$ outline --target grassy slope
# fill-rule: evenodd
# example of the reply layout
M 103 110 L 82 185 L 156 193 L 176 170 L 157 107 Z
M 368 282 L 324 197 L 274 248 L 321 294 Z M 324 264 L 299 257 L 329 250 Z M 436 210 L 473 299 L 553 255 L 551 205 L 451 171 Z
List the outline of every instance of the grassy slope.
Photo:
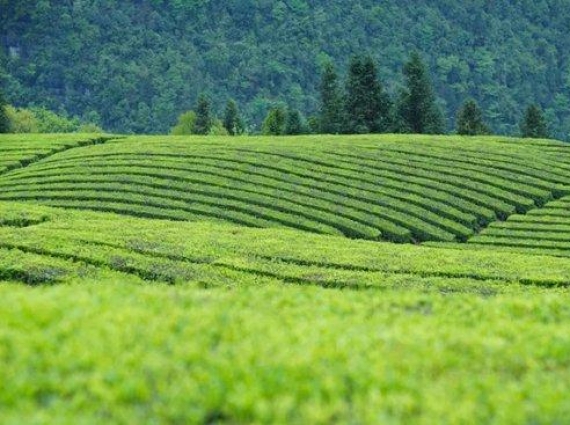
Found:
M 323 236 L 284 228 L 252 229 L 224 223 L 152 220 L 108 214 L 55 209 L 36 205 L 0 202 L 0 399 L 0 423 L 322 423 L 564 423 L 569 415 L 570 366 L 568 362 L 570 313 L 570 266 L 564 258 L 485 249 L 450 249 L 349 240 L 339 236 Z M 545 155 L 559 147 L 534 141 Z M 500 148 L 514 155 L 519 147 L 506 142 Z M 486 153 L 495 142 L 482 141 L 476 147 Z M 378 138 L 361 138 L 361 143 L 377 143 Z M 528 156 L 534 145 L 528 144 L 521 157 Z M 24 175 L 39 163 L 14 174 Z M 74 149 L 57 156 L 73 155 Z

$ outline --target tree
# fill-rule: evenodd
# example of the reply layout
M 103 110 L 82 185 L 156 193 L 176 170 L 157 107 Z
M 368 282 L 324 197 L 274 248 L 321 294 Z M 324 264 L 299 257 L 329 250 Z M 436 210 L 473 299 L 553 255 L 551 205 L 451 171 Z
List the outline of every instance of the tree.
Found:
M 405 82 L 405 89 L 401 92 L 398 104 L 398 124 L 400 132 L 424 134 L 440 134 L 445 132 L 443 115 L 437 105 L 435 96 L 427 70 L 418 52 L 412 53 L 408 62 L 404 64 L 403 71 Z
M 196 113 L 193 111 L 186 111 L 179 116 L 177 123 L 171 130 L 171 135 L 187 135 L 195 133 Z
M 338 77 L 336 71 L 332 62 L 327 62 L 324 67 L 323 73 L 321 78 L 320 91 L 320 108 L 319 112 L 320 120 L 320 132 L 327 134 L 336 134 L 342 131 L 343 110 L 342 97 L 338 85 Z
M 457 119 L 457 133 L 461 135 L 471 135 L 490 134 L 489 128 L 488 128 L 483 121 L 482 112 L 474 99 L 468 99 L 463 105 L 460 110 Z
M 229 135 L 228 131 L 227 130 L 224 126 L 222 121 L 218 119 L 214 118 L 216 119 L 213 119 L 212 124 L 210 130 L 208 134 L 210 135 L 217 136 L 225 136 Z
M 15 108 L 9 104 L 5 109 L 10 123 L 10 131 L 14 133 L 39 133 L 38 125 L 38 121 L 36 117 L 32 111 L 28 109 Z
M 527 138 L 549 138 L 549 132 L 548 134 L 547 124 L 542 111 L 537 105 L 533 104 L 528 107 L 525 113 L 523 120 L 520 125 L 522 137 Z
M 262 133 L 265 135 L 280 135 L 284 134 L 286 119 L 286 113 L 282 106 L 278 106 L 270 109 L 262 125 Z
M 353 57 L 350 64 L 346 85 L 345 118 L 345 132 L 353 133 L 386 132 L 390 130 L 391 126 L 390 112 L 391 108 L 391 102 L 389 96 L 384 92 L 378 79 L 376 67 L 372 59 L 368 56 L 364 57 Z
M 227 103 L 224 115 L 223 125 L 229 135 L 236 135 L 244 133 L 244 126 L 239 114 L 236 102 L 231 98 Z
M 1 89 L 0 90 L 0 133 L 8 133 L 10 130 L 10 121 L 7 110 L 7 103 L 4 97 L 4 95 Z
M 30 110 L 34 115 L 37 121 L 38 129 L 38 133 L 68 133 L 76 131 L 80 124 L 77 118 L 70 119 L 64 116 L 55 113 L 44 108 L 30 108 Z
M 298 109 L 289 108 L 287 111 L 287 115 L 284 130 L 284 134 L 291 135 L 297 135 L 305 133 L 303 121 L 301 114 Z
M 210 109 L 210 102 L 208 98 L 202 93 L 198 98 L 195 110 L 196 112 L 196 118 L 194 128 L 194 134 L 205 135 L 210 132 L 213 122 Z

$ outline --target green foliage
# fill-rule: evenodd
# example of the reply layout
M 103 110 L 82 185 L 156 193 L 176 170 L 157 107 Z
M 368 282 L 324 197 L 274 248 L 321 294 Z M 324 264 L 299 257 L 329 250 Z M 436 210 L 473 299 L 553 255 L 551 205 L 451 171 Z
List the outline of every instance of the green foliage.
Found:
M 262 134 L 267 135 L 281 135 L 285 133 L 285 126 L 287 118 L 287 114 L 285 110 L 282 106 L 278 106 L 270 109 L 263 123 L 262 128 Z
M 206 95 L 202 94 L 198 97 L 197 103 L 195 109 L 196 113 L 196 117 L 194 125 L 194 133 L 200 135 L 204 135 L 209 134 L 212 128 L 214 121 L 212 117 L 211 112 L 210 102 Z
M 405 89 L 401 92 L 398 104 L 398 108 L 399 130 L 404 133 L 427 134 L 440 134 L 445 132 L 444 119 L 436 103 L 436 100 L 431 83 L 428 71 L 419 54 L 415 51 L 404 65 L 403 70 L 405 81 Z
M 327 62 L 322 73 L 320 89 L 319 132 L 327 134 L 336 134 L 341 133 L 343 121 L 343 100 L 338 83 L 338 77 L 334 66 L 331 62 Z
M 5 99 L 4 94 L 0 87 L 0 133 L 8 133 L 10 130 L 10 121 L 7 110 L 7 103 Z
M 228 150 L 228 137 L 144 137 L 79 139 L 77 135 L 9 135 L 0 135 L 0 241 L 0 402 L 3 422 L 10 423 L 167 423 L 426 423 L 565 423 L 568 416 L 570 325 L 570 186 L 568 145 L 548 140 L 445 136 L 322 136 L 237 138 Z M 468 243 L 395 244 L 378 241 L 379 237 L 401 241 L 469 239 Z
M 318 134 L 323 132 L 320 119 L 316 116 L 309 116 L 307 119 L 307 131 L 311 134 Z
M 567 288 L 547 289 L 484 281 L 388 276 L 385 285 L 363 291 L 339 290 L 281 283 L 258 275 L 229 290 L 222 288 L 199 289 L 199 280 L 193 285 L 144 285 L 127 276 L 108 276 L 104 279 L 76 279 L 73 283 L 32 289 L 14 284 L 0 285 L 0 306 L 3 316 L 2 336 L 4 357 L 0 369 L 5 389 L 0 396 L 6 423 L 65 423 L 100 424 L 102 416 L 111 423 L 304 423 L 320 424 L 360 422 L 373 424 L 381 417 L 392 423 L 531 423 L 538 417 L 546 423 L 564 423 L 567 416 L 565 396 L 569 389 L 570 374 L 566 357 L 569 297 Z M 356 271 L 336 278 L 357 277 Z M 217 282 L 230 282 L 233 274 Z
M 239 115 L 238 108 L 236 103 L 233 99 L 229 99 L 227 103 L 224 115 L 223 125 L 229 135 L 237 135 L 241 134 L 245 132 L 243 121 Z
M 55 113 L 44 108 L 30 108 L 37 121 L 37 128 L 39 133 L 68 133 L 76 131 L 79 126 L 79 121 L 76 119 L 71 119 L 55 114 Z
M 304 121 L 302 117 L 300 112 L 296 109 L 292 108 L 288 108 L 286 115 L 286 120 L 283 132 L 287 135 L 298 135 L 306 133 Z
M 346 84 L 345 119 L 344 132 L 349 133 L 377 133 L 388 132 L 392 125 L 390 116 L 391 112 L 391 102 L 388 95 L 384 93 L 381 85 L 379 81 L 375 64 L 370 56 L 364 57 L 353 57 L 350 64 Z
M 9 130 L 12 133 L 70 133 L 74 132 L 91 133 L 104 133 L 103 129 L 96 125 L 88 122 L 82 123 L 76 118 L 70 119 L 64 116 L 58 115 L 44 108 L 15 108 L 8 104 L 5 108 L 10 125 Z
M 482 113 L 475 100 L 471 99 L 468 99 L 459 111 L 457 119 L 457 133 L 461 135 L 480 135 L 489 134 L 489 128 L 484 124 Z
M 86 133 L 95 134 L 104 133 L 104 130 L 99 126 L 95 124 L 91 123 L 86 123 L 84 124 L 80 124 L 76 131 L 79 133 Z
M 195 134 L 196 113 L 193 111 L 186 111 L 179 116 L 177 124 L 171 129 L 171 135 L 186 135 Z
M 423 52 L 431 72 L 435 91 L 448 113 L 446 122 L 453 123 L 455 113 L 467 97 L 476 98 L 485 113 L 486 122 L 495 134 L 518 134 L 522 106 L 533 100 L 543 106 L 553 137 L 566 139 L 570 133 L 570 50 L 566 44 L 570 9 L 560 0 L 513 2 L 468 2 L 439 0 L 427 2 L 328 2 L 323 0 L 275 2 L 261 1 L 226 1 L 215 7 L 212 1 L 165 1 L 121 2 L 116 0 L 71 2 L 26 1 L 3 1 L 0 12 L 4 54 L 0 60 L 7 73 L 2 80 L 6 95 L 18 106 L 40 105 L 54 111 L 65 110 L 67 114 L 116 132 L 167 133 L 181 111 L 195 108 L 190 102 L 202 91 L 211 93 L 213 110 L 222 110 L 229 97 L 238 100 L 242 117 L 257 130 L 274 98 L 296 107 L 306 116 L 320 115 L 320 72 L 324 63 L 331 61 L 340 69 L 347 69 L 349 58 L 364 51 L 372 53 L 388 92 L 396 96 L 401 82 L 401 67 L 412 50 Z M 95 111 L 101 120 L 91 120 L 88 115 Z
M 523 120 L 520 125 L 522 137 L 527 138 L 549 138 L 549 135 L 545 118 L 541 109 L 536 105 L 530 105 L 526 110 Z
M 232 143 L 232 150 L 225 149 L 227 138 L 207 138 L 134 137 L 61 153 L 51 161 L 34 162 L 57 151 L 39 142 L 20 152 L 24 143 L 10 140 L 0 144 L 0 171 L 5 168 L 12 170 L 8 179 L 0 179 L 0 200 L 36 200 L 50 205 L 118 212 L 122 214 L 176 220 L 195 220 L 214 219 L 258 227 L 288 227 L 311 232 L 374 240 L 382 239 L 397 242 L 426 241 L 466 241 L 483 226 L 516 213 L 524 213 L 561 195 L 561 187 L 570 186 L 570 178 L 562 162 L 570 159 L 559 143 L 534 140 L 527 144 L 514 139 L 479 138 L 386 135 L 382 136 L 304 136 L 276 140 L 272 137 L 240 138 Z M 553 149 L 562 149 L 557 153 L 558 165 L 550 156 Z M 529 163 L 545 164 L 543 168 L 529 167 Z M 216 126 L 225 132 L 220 122 Z
M 221 120 L 214 118 L 208 134 L 212 136 L 226 136 L 230 134 L 228 132 Z
M 10 132 L 15 133 L 39 133 L 39 128 L 38 121 L 34 113 L 30 109 L 16 108 L 9 105 L 6 108 L 7 115 L 9 119 L 10 125 Z
M 218 223 L 136 219 L 109 214 L 51 209 L 31 204 L 0 203 L 0 215 L 22 211 L 49 216 L 47 223 L 25 229 L 0 227 L 0 309 L 3 315 L 1 376 L 5 390 L 0 391 L 3 418 L 8 422 L 34 421 L 100 423 L 102 414 L 110 422 L 169 422 L 206 423 L 214 417 L 237 423 L 322 423 L 359 421 L 373 424 L 379 415 L 400 423 L 497 422 L 530 422 L 538 415 L 547 422 L 564 422 L 567 413 L 563 402 L 570 380 L 565 347 L 570 343 L 565 334 L 570 323 L 569 260 L 490 249 L 455 249 L 356 241 L 277 229 L 254 229 Z M 402 388 L 406 388 L 406 407 L 402 409 Z M 497 421 L 497 411 L 508 418 Z

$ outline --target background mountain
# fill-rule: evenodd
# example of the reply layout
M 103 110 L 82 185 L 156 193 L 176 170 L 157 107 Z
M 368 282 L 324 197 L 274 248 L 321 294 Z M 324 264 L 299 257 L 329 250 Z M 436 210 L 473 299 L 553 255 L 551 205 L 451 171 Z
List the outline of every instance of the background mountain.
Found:
M 570 132 L 570 4 L 568 0 L 479 0 L 468 2 L 453 0 L 410 1 L 270 0 L 130 0 L 0 0 L 0 60 L 4 71 L 0 77 L 9 102 L 18 106 L 42 106 L 99 123 L 109 131 L 155 133 L 168 131 L 180 113 L 193 107 L 201 91 L 212 97 L 214 108 L 220 115 L 229 96 L 236 99 L 249 125 L 258 127 L 270 106 L 282 100 L 308 115 L 314 114 L 318 105 L 318 87 L 322 65 L 332 59 L 343 74 L 352 54 L 370 53 L 379 66 L 383 83 L 391 94 L 397 93 L 402 83 L 401 68 L 411 51 L 418 50 L 431 69 L 435 88 L 451 129 L 459 106 L 468 97 L 473 97 L 483 109 L 484 117 L 494 132 L 510 134 L 518 133 L 518 125 L 526 105 L 535 102 L 544 108 L 554 136 L 568 140 Z

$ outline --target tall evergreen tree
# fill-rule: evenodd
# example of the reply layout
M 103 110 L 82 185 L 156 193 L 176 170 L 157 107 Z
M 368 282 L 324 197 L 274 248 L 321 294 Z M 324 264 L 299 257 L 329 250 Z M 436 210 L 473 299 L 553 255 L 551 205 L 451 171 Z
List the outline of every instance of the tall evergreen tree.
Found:
M 207 97 L 203 94 L 201 94 L 198 99 L 196 107 L 196 118 L 194 126 L 194 130 L 195 134 L 205 135 L 209 133 L 212 127 L 213 119 L 211 115 L 210 102 Z
M 402 92 L 398 104 L 398 108 L 399 130 L 402 132 L 432 134 L 440 134 L 445 132 L 444 118 L 436 103 L 436 99 L 427 69 L 418 52 L 412 53 L 408 62 L 404 64 L 403 71 L 405 82 L 405 88 Z
M 4 97 L 4 95 L 2 90 L 0 87 L 0 133 L 8 133 L 10 130 L 10 119 L 9 119 L 6 107 L 7 107 L 7 103 Z
M 322 74 L 320 88 L 320 109 L 319 113 L 320 123 L 320 132 L 327 134 L 336 134 L 342 131 L 343 109 L 342 98 L 338 84 L 338 77 L 333 64 L 329 61 L 325 66 Z
M 549 138 L 549 132 L 548 134 L 547 124 L 541 109 L 537 105 L 533 104 L 528 107 L 525 113 L 523 120 L 520 125 L 521 129 L 522 137 L 527 138 Z
M 474 99 L 468 99 L 463 105 L 460 110 L 457 119 L 457 133 L 461 135 L 472 135 L 489 134 L 489 129 L 483 121 L 482 112 Z
M 304 133 L 304 129 L 303 120 L 299 111 L 299 110 L 290 107 L 287 111 L 287 115 L 284 130 L 284 134 L 291 135 L 296 135 Z
M 244 131 L 244 126 L 239 114 L 236 102 L 232 98 L 227 103 L 224 115 L 224 119 L 223 124 L 229 135 L 233 135 L 242 134 Z
M 391 104 L 389 96 L 384 92 L 378 79 L 377 70 L 371 57 L 367 56 L 365 57 L 353 57 L 350 64 L 346 85 L 345 116 L 345 132 L 355 133 L 386 132 L 390 130 L 391 124 L 390 116 Z
M 283 107 L 279 106 L 270 109 L 262 125 L 262 133 L 265 135 L 280 135 L 284 134 L 287 115 Z

